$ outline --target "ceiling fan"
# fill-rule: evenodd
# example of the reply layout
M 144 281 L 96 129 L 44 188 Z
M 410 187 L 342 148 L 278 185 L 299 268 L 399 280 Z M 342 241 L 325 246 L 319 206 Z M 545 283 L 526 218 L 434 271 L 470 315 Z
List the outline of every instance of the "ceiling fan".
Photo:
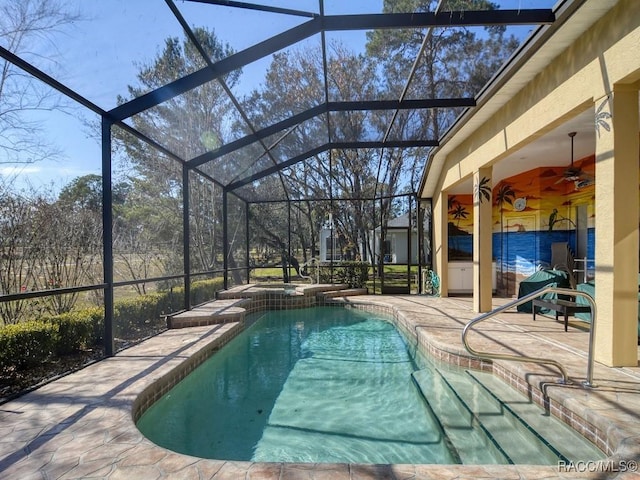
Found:
M 574 182 L 576 188 L 581 188 L 593 183 L 593 177 L 590 176 L 584 173 L 580 167 L 574 166 L 574 138 L 578 132 L 570 132 L 568 134 L 571 139 L 571 164 L 563 171 L 562 176 L 556 183 L 557 184 L 563 182 Z

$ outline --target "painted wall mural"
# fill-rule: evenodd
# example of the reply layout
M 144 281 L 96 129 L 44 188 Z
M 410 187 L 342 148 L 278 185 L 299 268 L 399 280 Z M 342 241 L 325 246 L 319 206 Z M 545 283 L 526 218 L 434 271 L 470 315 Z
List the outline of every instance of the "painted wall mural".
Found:
M 590 156 L 573 162 L 573 166 L 541 167 L 499 181 L 492 189 L 493 217 L 493 256 L 498 265 L 498 283 L 502 285 L 504 293 L 513 294 L 517 281 L 530 275 L 539 267 L 548 267 L 551 260 L 551 244 L 557 242 L 567 242 L 574 253 L 578 251 L 592 263 L 594 258 L 593 231 L 595 220 L 595 156 Z M 472 259 L 473 209 L 474 192 L 462 195 L 450 195 L 448 201 L 449 261 Z

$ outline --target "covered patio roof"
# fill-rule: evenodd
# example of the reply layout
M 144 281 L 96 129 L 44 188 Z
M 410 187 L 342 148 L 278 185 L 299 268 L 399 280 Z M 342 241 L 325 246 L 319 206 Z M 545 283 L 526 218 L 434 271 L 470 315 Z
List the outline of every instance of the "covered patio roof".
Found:
M 541 26 L 524 42 L 519 49 L 478 95 L 476 107 L 466 109 L 440 138 L 439 145 L 431 150 L 419 192 L 422 197 L 429 198 L 433 195 L 447 156 L 464 142 L 472 132 L 491 119 L 496 112 L 503 107 L 553 59 L 569 46 L 616 4 L 617 0 L 560 2 L 556 10 L 556 21 L 552 24 Z M 585 111 L 557 125 L 553 125 L 525 144 L 514 145 L 494 166 L 494 183 L 512 175 L 544 166 L 556 166 L 566 164 L 569 158 L 570 142 L 567 136 L 568 132 L 577 132 L 574 155 L 577 160 L 592 154 L 595 150 L 595 137 L 593 111 Z M 472 180 L 470 176 L 450 190 L 451 194 L 472 193 Z

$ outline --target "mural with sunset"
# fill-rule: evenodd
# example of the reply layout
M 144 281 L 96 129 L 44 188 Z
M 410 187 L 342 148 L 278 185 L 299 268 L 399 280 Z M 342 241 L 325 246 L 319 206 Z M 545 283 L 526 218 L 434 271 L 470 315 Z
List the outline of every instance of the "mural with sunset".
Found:
M 551 244 L 555 242 L 567 242 L 574 252 L 576 251 L 576 230 L 578 226 L 587 230 L 587 258 L 593 260 L 593 242 L 595 187 L 595 156 L 589 156 L 574 162 L 572 167 L 565 166 L 537 168 L 499 181 L 492 189 L 493 219 L 493 256 L 497 264 L 498 284 L 503 294 L 515 294 L 518 282 L 533 273 L 540 265 L 547 267 L 551 259 Z M 449 261 L 472 259 L 473 231 L 473 194 L 449 195 L 448 202 Z M 587 215 L 578 216 L 578 208 Z

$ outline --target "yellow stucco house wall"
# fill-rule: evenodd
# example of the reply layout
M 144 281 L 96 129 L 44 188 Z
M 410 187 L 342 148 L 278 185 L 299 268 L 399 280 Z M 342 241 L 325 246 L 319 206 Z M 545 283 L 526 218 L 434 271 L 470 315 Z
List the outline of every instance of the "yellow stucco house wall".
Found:
M 640 2 L 636 0 L 588 0 L 584 2 L 564 2 L 556 14 L 556 22 L 535 31 L 506 67 L 478 97 L 478 105 L 461 116 L 430 156 L 420 189 L 420 197 L 432 199 L 434 268 L 442 278 L 443 295 L 447 295 L 447 241 L 449 216 L 448 201 L 451 195 L 472 194 L 480 183 L 488 181 L 492 187 L 500 182 L 499 173 L 519 163 L 519 157 L 535 147 L 542 147 L 554 132 L 572 130 L 581 120 L 583 128 L 576 138 L 587 139 L 594 159 L 595 182 L 592 193 L 595 242 L 594 268 L 598 319 L 595 338 L 596 360 L 611 366 L 637 365 L 637 313 L 639 238 L 639 192 L 640 134 L 639 111 L 640 65 Z M 474 308 L 480 313 L 492 309 L 491 272 L 492 233 L 495 216 L 493 202 L 481 202 L 474 198 L 473 215 Z

